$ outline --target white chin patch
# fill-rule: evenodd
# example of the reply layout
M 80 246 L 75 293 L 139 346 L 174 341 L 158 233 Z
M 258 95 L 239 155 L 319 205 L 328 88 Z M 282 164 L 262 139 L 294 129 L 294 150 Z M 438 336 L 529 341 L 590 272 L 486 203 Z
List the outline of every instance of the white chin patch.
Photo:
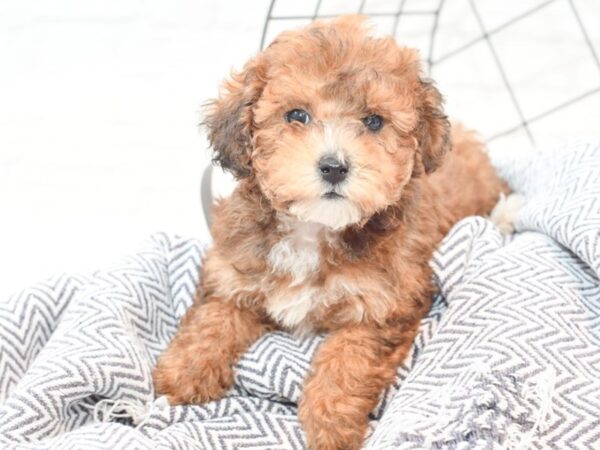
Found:
M 289 212 L 300 220 L 307 222 L 312 222 L 321 224 L 334 230 L 339 230 L 353 224 L 358 223 L 361 219 L 361 214 L 359 208 L 352 202 L 346 199 L 339 198 L 337 199 L 326 199 L 304 200 L 296 202 L 290 207 Z

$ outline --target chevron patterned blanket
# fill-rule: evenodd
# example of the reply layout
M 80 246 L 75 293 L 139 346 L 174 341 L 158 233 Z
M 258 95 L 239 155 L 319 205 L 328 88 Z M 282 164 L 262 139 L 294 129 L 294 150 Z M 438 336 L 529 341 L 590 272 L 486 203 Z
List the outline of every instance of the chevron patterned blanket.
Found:
M 518 222 L 518 233 L 507 239 L 485 218 L 468 218 L 457 224 L 441 245 L 432 262 L 440 292 L 405 364 L 398 371 L 397 383 L 386 392 L 372 415 L 372 430 L 366 449 L 475 448 L 599 448 L 600 440 L 600 142 L 586 142 L 539 155 L 510 173 L 511 183 L 528 198 Z M 192 300 L 204 246 L 199 242 L 161 234 L 153 236 L 140 251 L 111 267 L 89 275 L 67 274 L 37 284 L 0 303 L 0 449 L 59 449 L 302 449 L 306 446 L 295 408 L 311 358 L 323 336 L 300 341 L 284 333 L 269 334 L 256 343 L 237 366 L 235 387 L 224 399 L 206 405 L 171 407 L 152 393 L 151 368 L 176 329 L 178 321 Z

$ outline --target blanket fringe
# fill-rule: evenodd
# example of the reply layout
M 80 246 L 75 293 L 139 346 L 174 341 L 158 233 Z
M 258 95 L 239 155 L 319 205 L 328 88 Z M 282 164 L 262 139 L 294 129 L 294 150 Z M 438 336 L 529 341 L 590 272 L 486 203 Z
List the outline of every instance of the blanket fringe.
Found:
M 547 420 L 552 411 L 552 399 L 556 383 L 557 374 L 554 367 L 550 366 L 537 376 L 535 380 L 529 383 L 525 384 L 523 391 L 525 398 L 529 398 L 535 400 L 539 405 L 533 425 L 529 431 L 521 436 L 509 436 L 506 448 L 518 450 L 531 448 L 531 444 L 535 435 L 546 431 L 548 427 Z
M 154 400 L 145 404 L 122 399 L 102 399 L 93 406 L 93 418 L 95 422 L 105 423 L 110 422 L 116 419 L 131 419 L 137 430 L 145 424 L 147 420 L 151 417 L 153 413 L 170 407 L 166 396 L 161 396 Z M 84 405 L 91 408 L 93 405 Z

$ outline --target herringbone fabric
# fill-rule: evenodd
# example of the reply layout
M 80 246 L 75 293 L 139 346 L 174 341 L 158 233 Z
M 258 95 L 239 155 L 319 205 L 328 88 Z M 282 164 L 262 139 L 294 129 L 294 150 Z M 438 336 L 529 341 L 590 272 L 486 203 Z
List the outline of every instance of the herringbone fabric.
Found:
M 491 223 L 482 218 L 469 218 L 456 225 L 434 256 L 432 264 L 447 306 L 438 328 L 387 409 L 368 445 L 370 449 L 557 448 L 600 449 L 600 142 L 582 142 L 538 156 L 510 181 L 527 197 L 527 204 L 519 216 L 518 233 L 511 239 L 504 239 Z
M 510 239 L 503 238 L 492 224 L 483 218 L 469 218 L 456 225 L 431 261 L 441 291 L 394 386 L 387 391 L 371 415 L 373 432 L 366 446 L 371 449 L 414 448 L 592 448 L 600 445 L 600 209 L 600 142 L 584 143 L 542 154 L 513 173 L 511 181 L 529 200 L 519 219 L 519 232 Z M 222 400 L 205 405 L 169 407 L 154 399 L 150 370 L 176 330 L 177 323 L 192 300 L 204 246 L 196 241 L 160 234 L 152 237 L 138 253 L 109 268 L 90 275 L 63 275 L 29 288 L 0 304 L 0 448 L 47 449 L 304 449 L 306 443 L 295 413 L 303 381 L 322 336 L 299 341 L 280 331 L 258 340 L 236 367 L 236 387 Z M 101 406 L 117 402 L 111 411 Z

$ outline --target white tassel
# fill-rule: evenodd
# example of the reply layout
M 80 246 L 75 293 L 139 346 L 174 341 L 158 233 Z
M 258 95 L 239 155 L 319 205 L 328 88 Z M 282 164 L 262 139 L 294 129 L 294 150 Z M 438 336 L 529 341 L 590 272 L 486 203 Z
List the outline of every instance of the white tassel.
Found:
M 531 447 L 531 443 L 535 434 L 546 431 L 548 426 L 547 420 L 552 410 L 552 398 L 555 387 L 557 374 L 554 367 L 550 366 L 536 378 L 534 382 L 525 385 L 523 391 L 524 398 L 530 398 L 536 401 L 539 405 L 534 423 L 532 427 L 528 432 L 524 434 L 522 438 L 514 448 L 519 449 L 527 449 Z
M 118 418 L 130 418 L 137 429 L 139 429 L 152 415 L 156 411 L 161 411 L 170 406 L 166 396 L 161 396 L 151 402 L 144 404 L 121 399 L 114 400 L 112 399 L 102 399 L 93 406 L 93 415 L 94 421 L 104 423 L 110 422 Z M 84 406 L 92 408 L 92 405 L 84 405 Z

